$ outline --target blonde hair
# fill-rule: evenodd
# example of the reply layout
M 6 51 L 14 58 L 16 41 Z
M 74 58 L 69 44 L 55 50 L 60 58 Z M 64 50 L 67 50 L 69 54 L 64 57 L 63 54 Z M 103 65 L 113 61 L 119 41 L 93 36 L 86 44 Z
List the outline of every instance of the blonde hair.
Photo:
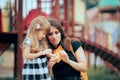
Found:
M 45 30 L 46 31 L 50 26 L 50 24 L 46 18 L 42 16 L 37 16 L 39 17 L 34 18 L 31 22 L 29 27 L 28 30 L 26 37 L 30 39 L 32 43 L 31 45 L 31 49 L 30 52 L 36 52 L 40 51 L 40 47 L 41 48 L 40 46 L 41 46 L 43 47 L 45 49 L 49 48 L 48 47 L 47 44 L 46 39 L 41 40 L 41 44 L 43 44 L 41 45 L 40 44 L 39 40 L 38 39 L 36 33 L 37 35 L 36 30 L 37 32 L 36 28 L 37 30 L 37 25 L 39 25 L 40 29 L 41 30 Z M 45 46 L 42 46 L 42 45 L 44 45 Z

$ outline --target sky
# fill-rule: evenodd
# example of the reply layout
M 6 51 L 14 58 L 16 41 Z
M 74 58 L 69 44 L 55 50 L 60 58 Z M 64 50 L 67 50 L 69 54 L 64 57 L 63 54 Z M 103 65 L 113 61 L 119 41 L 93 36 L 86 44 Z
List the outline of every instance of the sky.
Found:
M 37 6 L 36 0 L 23 0 L 23 17 L 24 17 L 28 14 L 30 10 L 36 8 Z M 0 7 L 3 9 L 4 8 L 7 1 L 11 1 L 11 2 L 13 5 L 15 0 L 0 0 Z M 42 8 L 42 11 L 45 12 L 47 13 L 45 14 L 49 14 L 50 13 L 50 9 L 44 9 Z M 50 3 L 46 3 L 44 4 L 43 2 L 42 7 L 49 7 L 50 7 Z M 61 1 L 60 3 L 62 3 Z
M 7 1 L 11 1 L 9 0 L 0 0 L 0 7 L 3 9 L 4 8 Z M 15 0 L 11 0 L 12 4 L 14 1 Z
M 31 9 L 36 8 L 37 7 L 36 0 L 23 0 L 23 17 L 25 17 Z M 0 8 L 4 9 L 2 8 L 4 8 L 7 1 L 10 1 L 10 0 L 0 0 Z M 11 2 L 13 4 L 14 4 L 14 0 L 11 0 Z

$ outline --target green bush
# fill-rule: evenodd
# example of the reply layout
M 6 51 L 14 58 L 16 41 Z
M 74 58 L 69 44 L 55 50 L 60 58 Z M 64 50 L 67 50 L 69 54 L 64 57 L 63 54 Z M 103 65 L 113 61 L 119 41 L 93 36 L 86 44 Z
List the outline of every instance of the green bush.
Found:
M 4 61 L 4 58 L 0 56 L 0 65 L 2 65 Z
M 88 71 L 88 74 L 89 80 L 120 80 L 120 76 L 119 76 L 113 72 L 113 71 L 108 68 L 107 68 L 104 66 L 99 66 L 101 67 L 97 67 L 95 70 L 92 66 Z
M 13 78 L 0 78 L 0 80 L 13 80 Z

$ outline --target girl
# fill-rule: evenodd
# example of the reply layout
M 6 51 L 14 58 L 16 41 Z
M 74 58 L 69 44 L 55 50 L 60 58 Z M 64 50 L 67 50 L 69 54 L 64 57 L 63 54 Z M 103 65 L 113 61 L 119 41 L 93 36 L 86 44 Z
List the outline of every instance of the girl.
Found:
M 47 57 L 49 57 L 53 56 L 52 51 L 53 50 L 49 49 L 48 48 L 45 37 L 46 32 L 46 28 L 47 30 L 50 26 L 50 24 L 47 19 L 42 16 L 39 16 L 37 17 L 32 20 L 27 33 L 25 40 L 23 41 L 22 48 L 23 52 L 24 66 L 22 70 L 22 80 L 51 80 L 51 78 L 49 74 L 47 63 Z
M 49 60 L 49 65 L 52 69 L 54 77 L 54 80 L 83 80 L 79 77 L 81 77 L 80 74 L 81 70 L 82 72 L 86 72 L 87 68 L 87 64 L 84 52 L 80 42 L 77 40 L 73 40 L 70 42 L 71 39 L 67 38 L 66 37 L 61 25 L 58 21 L 54 19 L 50 19 L 49 21 L 51 25 L 51 26 L 48 30 L 46 34 L 46 37 L 50 46 L 52 50 L 54 50 L 55 53 L 59 55 L 56 57 L 51 57 L 50 62 Z M 75 53 L 74 54 L 73 56 L 72 52 L 69 47 L 70 47 L 70 44 L 72 44 L 73 49 Z M 74 56 L 75 54 L 76 56 L 76 57 Z M 55 59 L 58 58 L 58 60 Z

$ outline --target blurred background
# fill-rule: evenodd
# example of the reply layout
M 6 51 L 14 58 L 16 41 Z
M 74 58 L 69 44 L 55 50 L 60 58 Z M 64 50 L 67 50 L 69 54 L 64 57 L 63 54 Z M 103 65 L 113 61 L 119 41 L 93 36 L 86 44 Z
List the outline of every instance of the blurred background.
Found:
M 45 16 L 47 18 L 55 18 L 60 21 L 67 36 L 71 37 L 75 37 L 79 39 L 83 44 L 88 63 L 88 76 L 89 80 L 120 80 L 120 0 L 0 0 L 0 80 L 19 80 L 21 79 L 21 75 L 22 61 L 22 52 L 20 48 L 20 45 L 24 38 L 24 36 L 28 28 L 30 23 L 33 18 L 39 15 Z

